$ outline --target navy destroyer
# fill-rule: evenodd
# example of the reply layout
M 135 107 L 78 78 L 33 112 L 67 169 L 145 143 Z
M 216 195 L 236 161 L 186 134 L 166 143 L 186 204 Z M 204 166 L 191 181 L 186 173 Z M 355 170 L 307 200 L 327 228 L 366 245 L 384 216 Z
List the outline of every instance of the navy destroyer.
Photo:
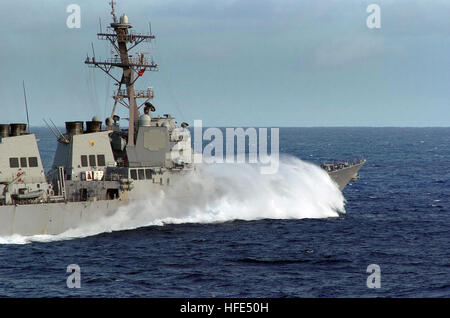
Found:
M 131 50 L 141 43 L 150 41 L 156 37 L 150 33 L 140 34 L 133 31 L 126 14 L 117 19 L 113 0 L 111 6 L 112 22 L 105 32 L 97 33 L 98 38 L 109 42 L 114 51 L 114 58 L 100 59 L 94 55 L 86 57 L 85 64 L 102 70 L 116 82 L 118 87 L 113 97 L 114 105 L 110 116 L 104 122 L 95 117 L 88 121 L 67 121 L 65 133 L 47 124 L 57 138 L 57 147 L 51 170 L 45 174 L 35 135 L 27 130 L 27 124 L 0 124 L 0 236 L 19 235 L 58 234 L 112 215 L 122 206 L 149 193 L 171 185 L 194 169 L 190 133 L 187 122 L 178 126 L 173 117 L 168 114 L 154 117 L 155 108 L 151 101 L 154 96 L 153 89 L 136 90 L 134 84 L 145 72 L 158 70 L 158 66 L 142 52 L 132 54 Z M 355 164 L 327 165 L 323 167 L 336 182 L 342 190 L 350 180 L 355 179 L 364 161 Z M 119 124 L 120 118 L 116 114 L 116 108 L 119 104 L 127 108 L 129 115 L 127 129 L 122 129 Z M 116 78 L 112 72 L 113 68 L 121 70 L 121 76 Z
M 337 184 L 341 191 L 346 187 L 349 182 L 358 180 L 359 176 L 358 172 L 366 162 L 366 159 L 362 158 L 354 161 L 345 161 L 330 163 L 325 163 L 320 165 L 322 169 L 324 169 Z

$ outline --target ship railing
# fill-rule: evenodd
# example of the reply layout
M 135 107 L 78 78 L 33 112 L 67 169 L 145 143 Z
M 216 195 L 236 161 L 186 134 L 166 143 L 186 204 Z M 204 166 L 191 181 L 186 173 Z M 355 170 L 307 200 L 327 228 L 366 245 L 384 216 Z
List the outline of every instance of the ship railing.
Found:
M 34 177 L 23 175 L 23 177 L 19 180 L 24 183 L 45 183 L 46 181 L 45 177 Z M 12 173 L 11 177 L 4 177 L 1 179 L 0 180 L 0 184 L 7 183 L 9 183 L 16 178 L 16 175 Z
M 141 57 L 130 57 L 128 58 L 128 62 L 129 64 L 138 65 L 149 65 L 148 58 L 147 58 L 143 56 Z M 119 57 L 114 57 L 112 58 L 107 58 L 105 61 L 108 63 L 114 64 L 118 64 L 122 63 L 122 59 Z
M 98 33 L 97 35 L 99 40 L 112 40 L 117 39 L 118 41 L 129 42 L 139 42 L 139 43 L 143 41 L 146 42 L 150 42 L 153 38 L 154 40 L 155 36 L 150 34 L 142 34 L 131 31 L 127 34 L 119 34 L 119 35 L 115 33 Z
M 66 201 L 65 197 L 61 195 L 55 195 L 53 196 L 49 196 L 48 200 L 50 201 L 48 202 L 61 202 Z
M 150 99 L 154 97 L 154 93 L 152 87 L 150 87 L 146 90 L 135 90 L 135 97 L 138 98 L 145 98 Z M 120 91 L 119 89 L 115 97 L 129 98 L 128 97 L 128 93 L 126 89 L 121 89 Z
M 104 176 L 104 181 L 120 181 L 122 179 L 127 178 L 127 176 L 123 174 L 108 174 Z
M 329 172 L 339 170 L 345 168 L 351 167 L 355 165 L 363 163 L 366 160 L 363 158 L 358 158 L 358 159 L 351 161 L 341 161 L 337 160 L 330 163 L 323 163 L 320 165 L 321 167 L 322 168 Z
M 116 57 L 103 59 L 98 59 L 94 57 L 91 58 L 87 57 L 85 61 L 85 64 L 97 66 L 99 65 L 117 67 L 136 67 L 148 69 L 156 71 L 158 69 L 158 65 L 153 62 L 149 63 L 148 59 L 145 57 L 129 57 L 127 61 L 124 62 L 120 57 Z
M 113 175 L 104 175 L 100 178 L 101 177 L 97 178 L 82 179 L 82 181 L 96 182 L 107 181 L 121 181 L 119 180 L 128 177 L 124 175 L 115 174 Z

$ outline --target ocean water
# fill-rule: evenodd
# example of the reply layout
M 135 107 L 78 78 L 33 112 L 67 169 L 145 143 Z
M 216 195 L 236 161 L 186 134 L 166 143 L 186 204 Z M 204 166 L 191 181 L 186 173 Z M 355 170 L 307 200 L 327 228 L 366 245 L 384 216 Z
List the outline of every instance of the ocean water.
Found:
M 281 160 L 279 175 L 262 176 L 251 166 L 211 166 L 201 172 L 193 182 L 165 197 L 156 197 L 118 212 L 118 216 L 92 227 L 54 237 L 0 237 L 0 296 L 19 297 L 312 297 L 450 297 L 450 128 L 281 128 L 280 133 L 280 151 L 287 156 Z M 348 185 L 341 194 L 321 170 L 310 164 L 337 159 L 351 159 L 365 156 L 367 163 L 360 171 L 361 179 Z M 45 129 L 36 129 L 45 167 L 50 166 L 56 143 L 53 136 Z M 81 270 L 81 289 L 69 289 L 66 285 L 68 264 L 77 264 Z M 380 268 L 380 288 L 367 288 L 367 266 L 377 264 Z

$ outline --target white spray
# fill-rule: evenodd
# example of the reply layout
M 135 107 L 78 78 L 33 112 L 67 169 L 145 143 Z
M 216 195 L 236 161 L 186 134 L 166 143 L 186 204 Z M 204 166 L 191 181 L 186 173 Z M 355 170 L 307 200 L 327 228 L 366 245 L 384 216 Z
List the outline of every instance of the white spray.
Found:
M 152 194 L 143 200 L 134 201 L 128 205 L 119 209 L 115 214 L 98 222 L 54 236 L 48 235 L 40 235 L 28 237 L 16 236 L 0 238 L 0 244 L 20 244 L 36 241 L 50 241 L 84 237 L 106 232 L 133 229 L 145 226 L 160 226 L 166 224 L 225 222 L 235 220 L 326 218 L 339 216 L 339 212 L 344 213 L 345 198 L 325 171 L 314 165 L 291 157 L 283 157 L 277 174 L 261 174 L 258 165 L 240 164 L 221 164 L 201 166 L 194 172 L 164 191 Z

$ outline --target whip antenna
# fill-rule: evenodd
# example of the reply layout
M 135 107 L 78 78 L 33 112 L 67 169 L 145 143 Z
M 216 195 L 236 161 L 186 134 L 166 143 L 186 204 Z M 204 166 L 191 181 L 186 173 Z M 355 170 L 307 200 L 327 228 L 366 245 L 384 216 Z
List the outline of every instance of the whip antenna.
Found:
M 24 97 L 26 112 L 28 128 L 28 132 L 30 135 L 31 131 L 29 119 L 29 115 L 27 103 L 27 99 L 26 95 L 25 84 L 23 80 L 23 87 Z

